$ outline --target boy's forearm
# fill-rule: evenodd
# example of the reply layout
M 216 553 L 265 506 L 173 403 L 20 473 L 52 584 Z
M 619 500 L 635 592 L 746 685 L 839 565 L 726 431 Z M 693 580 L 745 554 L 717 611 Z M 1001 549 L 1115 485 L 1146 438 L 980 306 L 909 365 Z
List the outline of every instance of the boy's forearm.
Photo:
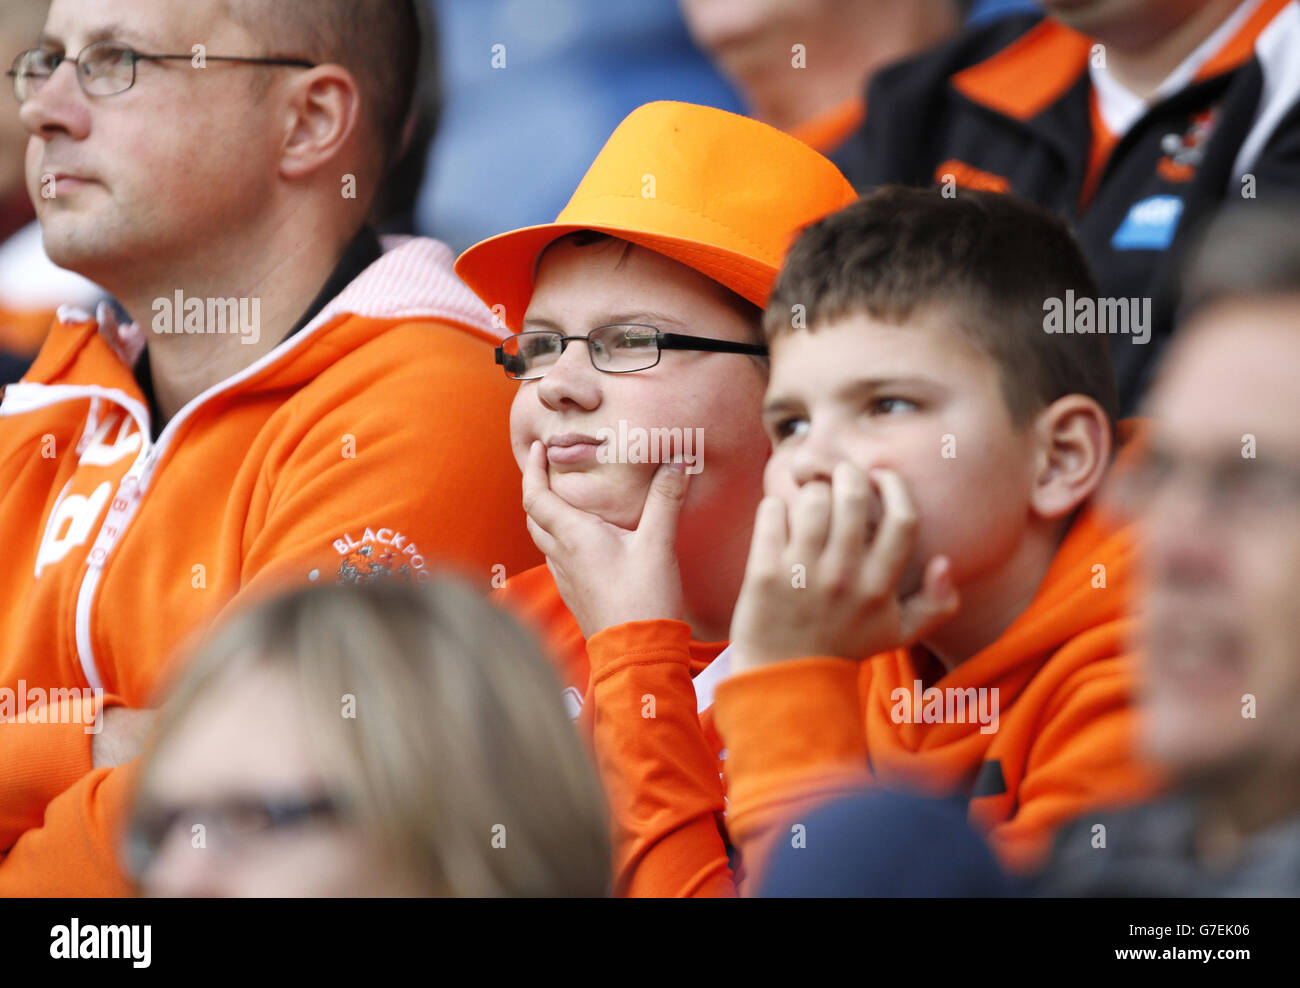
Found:
M 138 761 L 117 768 L 92 770 L 48 804 L 42 825 L 23 834 L 0 862 L 0 897 L 120 897 L 132 894 L 132 886 L 119 865 L 122 833 L 133 797 Z
M 24 709 L 22 717 L 0 722 L 0 853 L 7 851 L 24 832 L 41 824 L 48 804 L 91 771 L 93 742 L 102 729 L 104 709 L 121 702 L 115 697 L 75 697 Z
M 773 843 L 788 836 L 784 828 L 798 822 L 796 816 L 821 803 L 871 784 L 858 683 L 860 663 L 839 658 L 812 657 L 778 663 L 733 676 L 718 686 L 714 706 L 715 722 L 727 748 L 728 833 L 739 851 L 750 879 L 759 872 Z
M 695 817 L 679 829 L 620 847 L 616 844 L 615 894 L 626 898 L 715 898 L 734 897 L 738 894 L 727 851 L 713 814 Z
M 725 805 L 715 752 L 711 751 L 700 724 L 690 669 L 689 628 L 681 621 L 643 621 L 619 625 L 596 634 L 588 641 L 593 697 L 593 744 L 614 820 L 615 894 L 631 896 L 734 895 L 727 853 L 717 822 Z

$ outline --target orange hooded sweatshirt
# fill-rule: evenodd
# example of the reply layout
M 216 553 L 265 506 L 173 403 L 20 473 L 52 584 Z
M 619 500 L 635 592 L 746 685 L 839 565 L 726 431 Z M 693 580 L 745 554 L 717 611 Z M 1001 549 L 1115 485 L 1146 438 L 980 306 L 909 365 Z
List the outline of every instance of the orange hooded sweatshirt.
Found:
M 918 685 L 922 668 L 907 649 L 855 662 L 836 657 L 806 657 L 727 677 L 723 645 L 692 642 L 687 624 L 668 620 L 634 622 L 602 630 L 585 643 L 544 566 L 508 582 L 497 598 L 543 631 L 559 664 L 572 709 L 588 733 L 610 798 L 615 830 L 615 887 L 618 895 L 735 895 L 738 881 L 753 875 L 774 840 L 787 838 L 798 814 L 821 802 L 876 782 L 967 794 L 971 821 L 987 834 L 1004 864 L 1017 871 L 1037 864 L 1055 827 L 1088 808 L 1139 799 L 1155 789 L 1155 778 L 1134 756 L 1134 725 L 1125 611 L 1131 588 L 1131 533 L 1109 526 L 1089 507 L 1073 525 L 1029 606 L 995 642 L 935 682 Z M 935 720 L 930 687 L 977 690 L 963 722 Z M 740 878 L 731 873 L 732 849 L 739 852 Z
M 525 530 L 507 424 L 514 386 L 493 368 L 493 347 L 501 335 L 490 313 L 452 273 L 449 248 L 427 239 L 393 239 L 385 252 L 310 322 L 259 361 L 189 402 L 153 440 L 148 405 L 122 352 L 89 316 L 64 309 L 27 377 L 4 390 L 0 410 L 0 539 L 6 550 L 0 574 L 0 896 L 111 896 L 131 891 L 117 864 L 119 830 L 127 811 L 134 766 L 92 769 L 90 721 L 99 704 L 150 707 L 177 647 L 248 596 L 286 583 L 363 581 L 384 576 L 421 582 L 437 567 L 450 566 L 487 589 L 494 575 L 534 566 L 539 558 Z

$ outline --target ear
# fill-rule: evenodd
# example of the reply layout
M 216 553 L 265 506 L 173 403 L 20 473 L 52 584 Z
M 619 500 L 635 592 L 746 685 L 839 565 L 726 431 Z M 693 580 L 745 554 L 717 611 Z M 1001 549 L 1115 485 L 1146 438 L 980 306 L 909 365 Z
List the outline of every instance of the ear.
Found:
M 1092 495 L 1102 481 L 1111 459 L 1112 444 L 1110 420 L 1096 401 L 1082 394 L 1070 394 L 1059 399 L 1038 415 L 1034 426 L 1038 442 L 1038 461 L 1030 503 L 1035 514 L 1046 519 L 1057 519 L 1067 516 Z
M 305 177 L 337 160 L 359 127 L 361 103 L 359 88 L 352 74 L 339 65 L 326 64 L 303 73 L 292 81 L 286 106 L 286 125 L 279 170 L 285 178 L 296 179 Z

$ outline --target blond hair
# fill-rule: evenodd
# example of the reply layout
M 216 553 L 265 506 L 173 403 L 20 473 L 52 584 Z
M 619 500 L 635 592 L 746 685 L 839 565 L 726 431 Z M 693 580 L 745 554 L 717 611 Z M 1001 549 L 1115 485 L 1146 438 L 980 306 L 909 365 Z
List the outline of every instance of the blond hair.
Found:
M 400 583 L 302 588 L 270 597 L 237 613 L 208 636 L 182 673 L 161 712 L 150 752 L 160 749 L 216 683 L 260 668 L 288 671 L 303 702 L 314 743 L 337 772 L 336 785 L 357 814 L 357 821 L 429 888 L 451 896 L 600 896 L 610 889 L 611 850 L 604 798 L 586 750 L 563 709 L 558 682 L 534 642 L 513 620 L 455 581 L 437 578 L 424 586 Z M 355 716 L 344 715 L 351 696 Z

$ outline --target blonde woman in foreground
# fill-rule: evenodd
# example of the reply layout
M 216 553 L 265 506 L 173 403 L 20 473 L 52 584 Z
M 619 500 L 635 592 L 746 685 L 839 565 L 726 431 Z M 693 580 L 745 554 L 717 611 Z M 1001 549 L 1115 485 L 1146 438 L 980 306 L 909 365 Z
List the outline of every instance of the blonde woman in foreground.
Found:
M 512 620 L 454 582 L 436 581 L 421 586 L 394 584 L 305 588 L 263 601 L 219 626 L 188 664 L 160 714 L 157 732 L 145 760 L 126 849 L 132 871 L 145 895 L 179 896 L 601 896 L 610 884 L 610 851 L 604 801 L 593 769 L 563 709 L 558 686 L 534 644 Z

